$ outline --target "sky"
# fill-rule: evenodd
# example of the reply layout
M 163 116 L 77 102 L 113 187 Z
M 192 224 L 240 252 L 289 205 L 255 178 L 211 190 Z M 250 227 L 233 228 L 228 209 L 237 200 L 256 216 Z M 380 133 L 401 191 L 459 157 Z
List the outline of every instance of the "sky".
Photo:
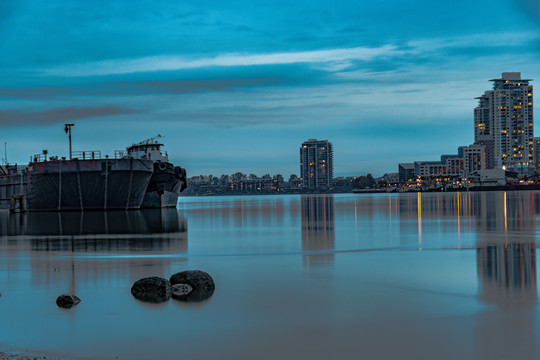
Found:
M 502 72 L 521 72 L 523 78 L 540 80 L 540 4 L 537 0 L 443 1 L 409 0 L 299 1 L 173 1 L 151 0 L 110 1 L 0 0 L 0 143 L 7 143 L 8 162 L 26 164 L 31 156 L 47 149 L 51 155 L 67 156 L 69 142 L 63 130 L 65 123 L 73 123 L 73 150 L 101 150 L 105 155 L 161 133 L 171 161 L 186 168 L 188 175 L 211 174 L 254 173 L 258 175 L 299 173 L 299 146 L 309 138 L 328 139 L 334 146 L 334 176 L 343 176 L 397 172 L 398 163 L 439 159 L 441 154 L 457 153 L 457 147 L 473 143 L 473 110 L 484 91 L 492 88 L 489 80 L 500 77 Z M 7 157 L 2 145 L 1 158 Z

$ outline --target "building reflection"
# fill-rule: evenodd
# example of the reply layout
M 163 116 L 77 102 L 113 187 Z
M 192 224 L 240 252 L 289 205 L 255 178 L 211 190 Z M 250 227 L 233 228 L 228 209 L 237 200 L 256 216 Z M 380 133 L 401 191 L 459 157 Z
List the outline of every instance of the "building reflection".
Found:
M 437 193 L 426 193 L 406 194 L 394 200 L 394 208 L 398 209 L 399 221 L 398 219 L 400 241 L 401 245 L 417 245 L 419 249 L 424 247 L 425 240 L 433 240 L 429 238 L 425 239 L 425 234 L 456 232 L 459 238 L 462 232 L 467 232 L 471 229 L 475 210 L 474 205 L 478 193 L 462 192 L 450 192 L 445 194 Z
M 536 306 L 537 300 L 536 255 L 536 251 L 534 242 L 503 242 L 499 243 L 480 243 L 477 247 L 477 267 L 479 282 L 479 299 L 486 303 L 504 306 L 509 306 L 513 305 L 522 306 Z
M 535 321 L 538 298 L 537 293 L 536 249 L 535 237 L 525 234 L 534 234 L 536 226 L 534 219 L 535 207 L 530 194 L 525 192 L 515 193 L 502 192 L 495 194 L 482 194 L 479 200 L 479 209 L 476 220 L 477 243 L 476 250 L 478 285 L 478 299 L 489 306 L 477 315 L 476 340 L 477 347 L 476 354 L 478 359 L 509 358 L 536 358 L 536 332 Z M 493 341 L 493 339 L 504 339 L 504 341 Z
M 502 306 L 536 306 L 537 300 L 536 255 L 536 245 L 534 236 L 526 235 L 535 233 L 536 229 L 534 203 L 534 198 L 529 198 L 533 194 L 499 192 L 488 196 L 484 192 L 478 202 L 478 210 L 476 216 L 477 251 L 477 270 L 479 282 L 479 299 L 486 303 Z
M 476 315 L 476 359 L 493 359 L 497 358 L 514 359 L 536 358 L 536 317 L 537 295 L 536 262 L 536 251 L 534 241 L 522 241 L 508 242 L 480 242 L 477 247 L 478 297 L 482 302 L 490 306 Z
M 469 192 L 441 194 L 407 194 L 398 198 L 399 220 L 401 244 L 412 245 L 416 234 L 420 246 L 424 240 L 435 242 L 425 234 L 452 234 L 456 248 L 460 249 L 462 238 L 466 249 L 472 247 L 476 249 L 476 266 L 478 282 L 477 298 L 484 306 L 470 319 L 474 322 L 475 350 L 474 359 L 514 359 L 537 358 L 536 340 L 537 336 L 536 314 L 538 302 L 537 285 L 536 242 L 536 232 L 538 217 L 540 213 L 540 193 L 525 191 L 513 191 L 511 192 Z M 405 239 L 403 234 L 410 234 Z
M 334 259 L 334 253 L 327 251 L 335 249 L 335 237 L 334 200 L 333 195 L 302 195 L 301 200 L 301 218 L 302 240 L 302 249 L 305 253 L 303 260 L 305 266 L 315 266 L 333 263 Z

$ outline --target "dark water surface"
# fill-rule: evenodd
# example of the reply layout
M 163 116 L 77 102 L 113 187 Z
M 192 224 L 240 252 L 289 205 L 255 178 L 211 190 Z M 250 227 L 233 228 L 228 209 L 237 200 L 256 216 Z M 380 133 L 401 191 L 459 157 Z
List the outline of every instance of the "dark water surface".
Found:
M 536 342 L 540 337 L 538 312 L 536 248 L 540 209 L 540 192 L 516 192 L 271 196 L 181 198 L 177 210 L 116 212 L 0 214 L 0 348 L 37 351 L 70 358 L 120 359 L 317 359 L 539 359 Z M 130 289 L 134 281 L 147 276 L 167 277 L 185 269 L 200 269 L 212 274 L 217 287 L 213 296 L 203 303 L 184 303 L 173 300 L 160 304 L 141 303 L 131 296 Z M 57 295 L 74 291 L 83 301 L 71 310 L 60 310 L 55 303 Z

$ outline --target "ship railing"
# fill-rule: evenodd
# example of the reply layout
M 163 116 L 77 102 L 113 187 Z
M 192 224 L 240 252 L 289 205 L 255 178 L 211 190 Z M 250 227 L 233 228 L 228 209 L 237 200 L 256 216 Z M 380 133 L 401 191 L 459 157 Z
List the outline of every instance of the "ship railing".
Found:
M 140 155 L 138 152 L 129 152 L 125 150 L 115 150 L 115 159 L 147 159 L 145 155 L 141 156 Z
M 47 161 L 47 154 L 45 153 L 39 153 L 41 154 L 36 154 L 30 157 L 30 162 L 35 162 L 33 163 L 39 162 L 43 162 Z
M 90 160 L 101 159 L 101 151 L 75 151 L 73 152 L 72 153 L 72 159 L 86 160 Z
M 115 150 L 115 159 L 120 159 L 127 158 L 127 151 L 125 150 Z

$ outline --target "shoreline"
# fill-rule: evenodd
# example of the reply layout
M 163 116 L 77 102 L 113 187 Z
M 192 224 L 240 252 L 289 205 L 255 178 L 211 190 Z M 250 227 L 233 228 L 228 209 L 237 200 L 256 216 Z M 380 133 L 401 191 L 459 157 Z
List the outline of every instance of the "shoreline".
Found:
M 531 191 L 540 190 L 540 184 L 533 184 L 529 185 L 508 185 L 486 186 L 472 186 L 468 188 L 454 188 L 445 190 L 437 189 L 402 191 L 388 191 L 385 189 L 368 189 L 344 191 L 323 191 L 289 192 L 263 192 L 257 193 L 253 192 L 223 193 L 201 194 L 197 194 L 181 195 L 179 198 L 219 196 L 250 196 L 273 195 L 318 195 L 341 194 L 369 194 L 378 193 L 382 194 L 407 193 L 435 193 L 458 192 L 509 191 Z
M 52 360 L 56 358 L 39 355 L 35 355 L 27 353 L 21 353 L 0 351 L 0 359 L 3 360 L 11 359 L 22 360 Z
M 0 360 L 77 360 L 73 358 L 59 357 L 55 355 L 47 353 L 43 353 L 35 351 L 20 350 L 12 349 L 7 349 L 0 346 Z

